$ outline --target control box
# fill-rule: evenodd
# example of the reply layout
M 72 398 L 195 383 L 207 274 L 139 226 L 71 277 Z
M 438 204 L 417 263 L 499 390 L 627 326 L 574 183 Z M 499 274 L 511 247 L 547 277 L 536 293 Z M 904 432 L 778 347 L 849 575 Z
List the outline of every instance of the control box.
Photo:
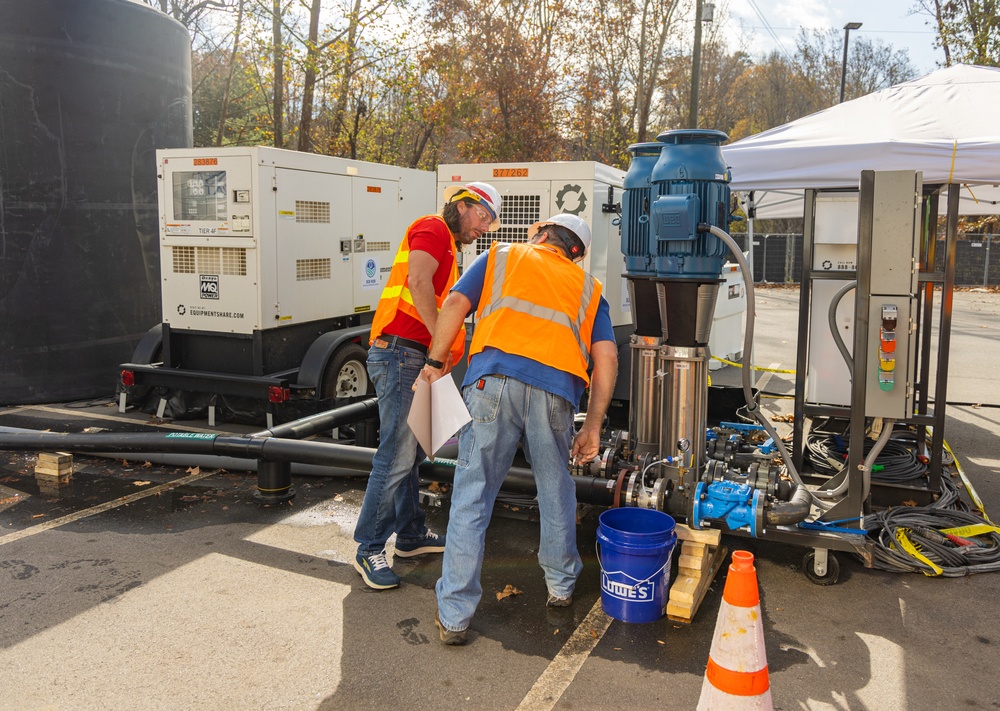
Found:
M 915 298 L 918 281 L 917 260 L 919 241 L 922 174 L 914 171 L 875 171 L 871 215 L 862 214 L 860 220 L 871 219 L 870 227 L 861 223 L 860 230 L 872 234 L 869 283 L 868 346 L 865 391 L 865 412 L 866 416 L 904 419 L 912 415 L 915 378 Z

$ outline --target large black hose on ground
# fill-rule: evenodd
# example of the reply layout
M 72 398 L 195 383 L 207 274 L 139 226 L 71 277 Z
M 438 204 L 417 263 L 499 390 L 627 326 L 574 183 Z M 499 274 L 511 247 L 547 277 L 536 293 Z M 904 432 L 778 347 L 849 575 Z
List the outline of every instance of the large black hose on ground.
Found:
M 120 457 L 127 454 L 176 454 L 226 457 L 247 462 L 247 469 L 253 469 L 254 462 L 282 462 L 331 467 L 366 474 L 370 472 L 375 449 L 322 442 L 293 440 L 255 435 L 246 436 L 183 432 L 118 434 L 112 433 L 58 433 L 0 428 L 0 450 L 31 451 L 62 451 Z M 579 502 L 611 507 L 613 503 L 613 481 L 573 475 Z M 511 468 L 502 487 L 506 491 L 534 495 L 536 491 L 534 476 L 530 469 Z M 436 462 L 425 461 L 420 468 L 421 476 L 429 481 L 452 482 L 454 478 L 454 462 L 440 460 Z

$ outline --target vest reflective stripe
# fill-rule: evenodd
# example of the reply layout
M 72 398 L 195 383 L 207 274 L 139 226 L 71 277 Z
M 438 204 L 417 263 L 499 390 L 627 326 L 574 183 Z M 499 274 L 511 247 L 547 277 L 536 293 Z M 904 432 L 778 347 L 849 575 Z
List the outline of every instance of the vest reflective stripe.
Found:
M 396 317 L 400 312 L 422 324 L 422 320 L 413 302 L 411 293 L 408 286 L 409 248 L 410 234 L 416 224 L 426 218 L 421 218 L 409 226 L 396 253 L 387 283 L 381 294 L 371 328 L 369 346 Z M 457 258 L 453 255 L 450 274 L 440 295 L 435 294 L 436 307 L 440 309 L 451 288 L 458 279 Z M 463 325 L 450 349 L 453 362 L 458 362 L 464 352 L 465 340 L 465 329 Z M 436 219 L 443 221 L 440 216 L 432 216 Z
M 489 345 L 505 352 L 526 357 L 577 376 L 588 382 L 589 347 L 601 291 L 600 282 L 558 253 L 544 246 L 498 244 L 491 248 L 487 266 L 486 283 L 477 314 L 478 321 L 469 355 L 479 352 Z M 532 297 L 535 284 L 545 284 L 544 293 L 539 293 L 538 304 Z M 508 273 L 508 264 L 519 263 L 514 271 Z

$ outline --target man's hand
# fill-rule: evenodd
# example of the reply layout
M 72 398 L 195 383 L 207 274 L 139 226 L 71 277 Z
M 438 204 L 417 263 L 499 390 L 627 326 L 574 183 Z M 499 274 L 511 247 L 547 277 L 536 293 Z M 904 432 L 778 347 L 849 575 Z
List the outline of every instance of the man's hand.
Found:
M 571 460 L 574 465 L 579 465 L 584 464 L 594 459 L 597 455 L 599 451 L 600 441 L 600 429 L 585 426 L 578 432 L 573 441 L 571 453 Z
M 444 365 L 440 368 L 435 368 L 428 364 L 426 364 L 419 374 L 417 380 L 423 380 L 429 383 L 434 382 L 450 372 L 453 366 L 451 353 L 449 353 L 444 361 Z M 412 387 L 412 391 L 416 392 L 416 380 Z

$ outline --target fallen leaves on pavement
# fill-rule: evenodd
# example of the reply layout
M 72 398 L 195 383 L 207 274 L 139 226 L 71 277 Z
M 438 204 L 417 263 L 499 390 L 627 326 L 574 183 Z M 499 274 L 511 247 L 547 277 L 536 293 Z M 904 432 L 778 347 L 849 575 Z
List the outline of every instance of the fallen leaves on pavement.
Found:
M 497 601 L 501 600 L 511 596 L 524 594 L 522 593 L 524 592 L 509 584 L 507 584 L 503 591 L 496 593 Z

